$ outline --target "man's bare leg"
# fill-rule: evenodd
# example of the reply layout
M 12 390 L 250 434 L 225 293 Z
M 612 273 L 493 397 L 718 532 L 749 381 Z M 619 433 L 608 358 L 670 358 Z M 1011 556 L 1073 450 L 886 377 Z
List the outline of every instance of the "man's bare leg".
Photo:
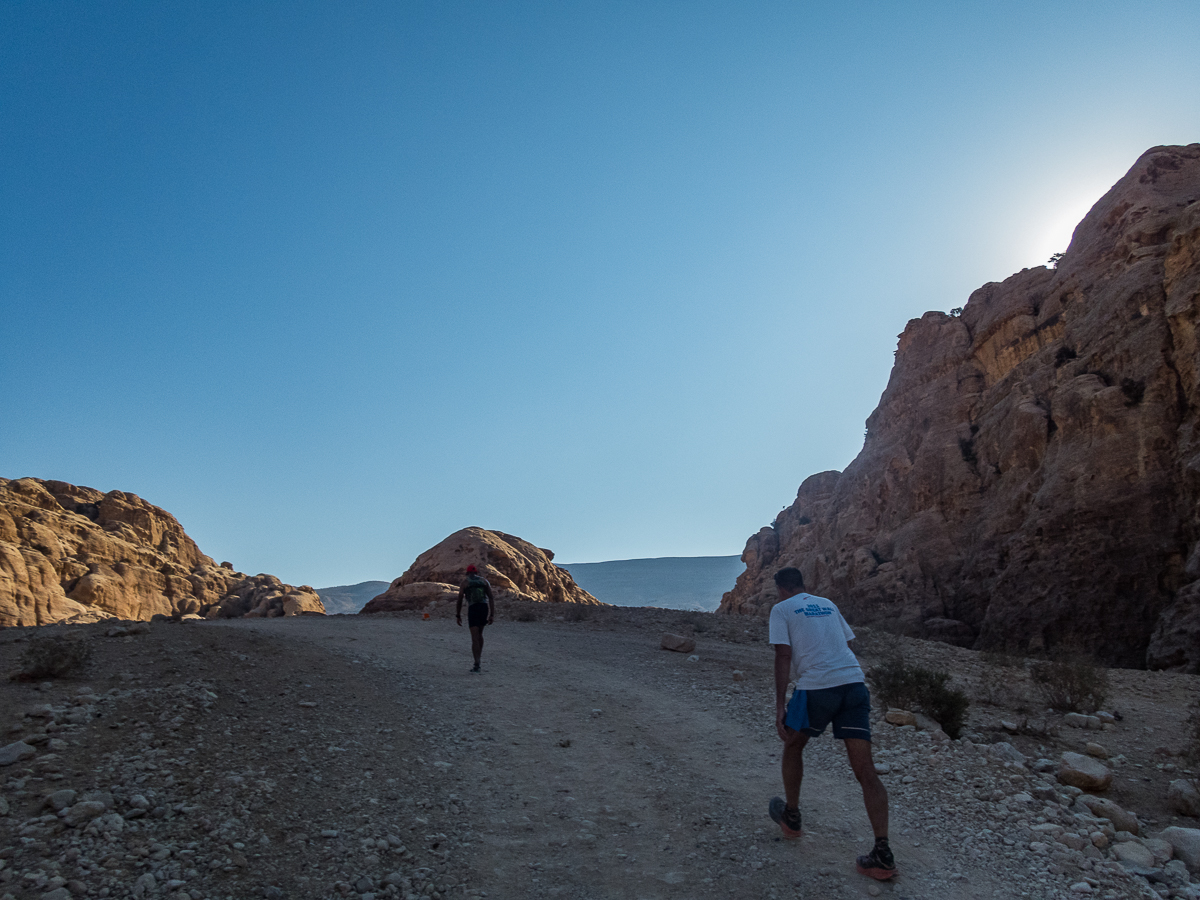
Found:
M 864 802 L 870 823 L 876 838 L 886 838 L 888 834 L 888 797 L 886 789 L 875 770 L 871 752 L 871 744 L 868 740 L 856 738 L 846 738 L 844 742 L 852 770 L 862 789 Z M 785 769 L 785 787 L 788 782 Z
M 798 803 L 803 775 L 803 751 L 809 739 L 809 735 L 802 732 L 786 729 L 786 738 L 782 754 L 782 774 L 785 792 L 785 801 L 788 808 L 794 810 L 798 810 Z
M 476 669 L 480 666 L 481 655 L 484 643 L 483 636 L 483 628 L 479 626 L 471 626 L 470 630 L 472 642 L 472 651 L 474 662 Z

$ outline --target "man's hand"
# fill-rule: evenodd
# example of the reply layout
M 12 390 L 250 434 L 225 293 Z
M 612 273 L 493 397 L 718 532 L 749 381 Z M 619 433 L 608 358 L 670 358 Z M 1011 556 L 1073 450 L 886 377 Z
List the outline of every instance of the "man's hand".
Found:
M 493 624 L 494 620 L 494 616 L 489 616 L 487 623 L 489 625 Z
M 461 615 L 456 615 L 456 619 L 458 626 L 462 627 L 462 622 Z
M 776 726 L 777 732 L 781 740 L 785 742 L 788 740 L 788 734 L 786 728 L 786 707 L 781 706 L 776 709 Z

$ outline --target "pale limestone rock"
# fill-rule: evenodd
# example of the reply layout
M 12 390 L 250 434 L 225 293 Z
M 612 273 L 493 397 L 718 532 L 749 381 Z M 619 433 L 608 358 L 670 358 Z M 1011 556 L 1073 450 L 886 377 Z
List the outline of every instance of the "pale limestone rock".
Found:
M 1057 779 L 1062 783 L 1090 791 L 1105 791 L 1112 783 L 1112 773 L 1110 769 L 1097 760 L 1078 753 L 1068 751 L 1061 755 Z
M 903 726 L 916 726 L 917 722 L 915 714 L 906 710 L 894 709 L 889 709 L 885 715 L 885 721 L 892 725 Z
M 455 585 L 435 582 L 417 582 L 398 586 L 393 585 L 385 593 L 369 601 L 360 612 L 365 614 L 426 608 L 430 603 L 456 602 L 459 588 Z
M 1155 867 L 1153 854 L 1142 844 L 1136 841 L 1129 841 L 1121 843 L 1113 845 L 1111 852 L 1113 858 L 1124 864 L 1141 868 L 1150 869 Z
M 1088 742 L 1085 747 L 1085 752 L 1087 755 L 1097 759 L 1104 760 L 1109 759 L 1110 754 L 1106 747 L 1100 744 L 1093 742 Z
M 1110 799 L 1084 794 L 1076 799 L 1076 803 L 1085 807 L 1097 818 L 1108 818 L 1112 823 L 1115 830 L 1128 832 L 1133 835 L 1139 834 L 1139 824 L 1135 814 L 1124 809 Z
M 1200 874 L 1200 829 L 1172 826 L 1165 829 L 1159 834 L 1159 838 L 1170 843 L 1173 849 L 1175 857 L 1180 859 L 1187 865 L 1188 871 L 1194 875 Z
M 0 766 L 8 766 L 20 761 L 28 758 L 36 754 L 36 749 L 23 741 L 18 741 L 0 748 Z

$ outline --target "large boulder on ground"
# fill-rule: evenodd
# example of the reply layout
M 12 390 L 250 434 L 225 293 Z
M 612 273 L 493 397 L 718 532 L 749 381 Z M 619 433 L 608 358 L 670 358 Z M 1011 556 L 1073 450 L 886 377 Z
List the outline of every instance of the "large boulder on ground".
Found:
M 781 566 L 799 566 L 810 592 L 833 598 L 849 621 L 981 649 L 1083 648 L 1108 664 L 1200 671 L 1200 144 L 1151 148 L 1085 216 L 1057 267 L 1034 267 L 977 289 L 959 311 L 926 313 L 903 329 L 888 385 L 868 422 L 862 451 L 845 471 L 814 474 L 802 482 L 793 504 L 747 541 L 742 558 L 748 568 L 721 602 L 721 612 L 762 615 L 777 601 L 772 576 Z
M 1174 851 L 1175 857 L 1182 860 L 1193 875 L 1200 874 L 1200 829 L 1172 826 L 1165 829 L 1159 834 L 1159 838 L 1170 843 Z
M 1200 794 L 1194 779 L 1176 779 L 1170 783 L 1168 788 L 1167 801 L 1168 807 L 1178 814 L 1190 817 L 1200 817 Z
M 258 607 L 266 594 L 259 590 L 252 608 L 242 601 L 269 582 L 267 593 L 279 595 L 278 605 L 268 603 L 263 610 L 281 609 L 280 615 L 325 611 L 310 587 L 293 588 L 266 574 L 251 578 L 204 555 L 172 515 L 131 493 L 100 490 L 36 478 L 0 479 L 0 626 L 92 622 L 107 618 L 150 620 L 155 615 L 239 615 Z
M 455 585 L 435 582 L 417 582 L 412 584 L 391 586 L 386 592 L 372 599 L 360 610 L 360 614 L 366 614 L 417 609 L 426 607 L 430 604 L 456 600 L 459 588 Z
M 1062 754 L 1057 776 L 1060 783 L 1080 788 L 1085 791 L 1105 791 L 1110 787 L 1113 776 L 1112 771 L 1100 761 L 1079 753 L 1069 751 Z
M 1106 818 L 1110 820 L 1115 830 L 1128 832 L 1135 835 L 1140 833 L 1139 824 L 1136 814 L 1124 809 L 1110 799 L 1083 794 L 1077 798 L 1076 802 L 1089 810 L 1091 814 L 1099 818 Z
M 594 597 L 577 585 L 568 571 L 553 564 L 553 553 L 514 536 L 477 527 L 469 527 L 456 532 L 420 555 L 400 577 L 394 580 L 386 591 L 368 603 L 361 613 L 423 608 L 432 599 L 442 599 L 442 587 L 452 586 L 455 596 L 466 575 L 466 566 L 475 565 L 481 575 L 489 581 L 497 600 L 505 599 L 601 605 Z

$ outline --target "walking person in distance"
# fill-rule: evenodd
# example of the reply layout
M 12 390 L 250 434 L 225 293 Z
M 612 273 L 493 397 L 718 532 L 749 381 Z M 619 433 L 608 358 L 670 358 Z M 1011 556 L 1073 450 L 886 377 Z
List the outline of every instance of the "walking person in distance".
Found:
M 820 736 L 831 722 L 834 738 L 843 740 L 852 770 L 861 787 L 867 813 L 876 841 L 870 853 L 856 857 L 858 872 L 883 881 L 897 874 L 888 839 L 888 795 L 872 763 L 869 717 L 870 697 L 861 668 L 848 643 L 855 636 L 833 602 L 804 592 L 803 576 L 798 569 L 790 567 L 779 570 L 774 577 L 780 601 L 772 608 L 769 619 L 769 640 L 775 651 L 776 730 L 784 744 L 781 764 L 785 796 L 771 799 L 768 812 L 788 839 L 801 836 L 799 798 L 803 774 L 803 751 L 810 738 Z M 786 702 L 787 689 L 794 681 L 795 689 L 790 702 Z
M 469 565 L 466 570 L 466 577 L 460 587 L 457 599 L 456 614 L 457 625 L 462 626 L 462 607 L 465 598 L 468 605 L 468 624 L 471 636 L 474 665 L 470 672 L 480 673 L 481 654 L 484 646 L 483 629 L 494 622 L 494 600 L 490 583 L 479 574 L 476 565 Z

